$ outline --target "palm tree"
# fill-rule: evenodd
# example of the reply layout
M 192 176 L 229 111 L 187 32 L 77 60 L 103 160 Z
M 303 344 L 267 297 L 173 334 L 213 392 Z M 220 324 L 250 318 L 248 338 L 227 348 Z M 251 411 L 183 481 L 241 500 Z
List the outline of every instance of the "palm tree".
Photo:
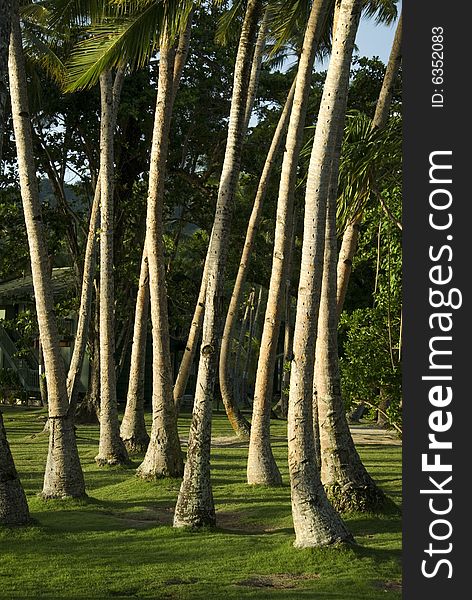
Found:
M 136 305 L 135 320 L 128 390 L 126 407 L 120 431 L 121 436 L 130 452 L 139 452 L 147 450 L 150 438 L 146 430 L 144 414 L 144 381 L 146 348 L 150 293 L 149 288 L 149 268 L 145 240 L 141 265 Z M 171 112 L 179 86 L 182 72 L 188 53 L 190 40 L 192 13 L 188 17 L 186 28 L 180 32 L 178 45 L 175 54 L 172 89 L 172 105 L 168 111 Z
M 119 427 L 116 392 L 116 379 L 114 355 L 115 344 L 114 321 L 113 240 L 114 219 L 113 215 L 114 161 L 113 142 L 115 121 L 114 116 L 113 77 L 111 71 L 107 70 L 100 75 L 101 109 L 100 146 L 101 217 L 100 234 L 100 317 L 99 321 L 100 341 L 100 428 L 99 451 L 95 459 L 99 466 L 125 464 L 129 461 L 127 452 L 119 433 Z M 116 77 L 120 77 L 119 71 Z
M 164 177 L 173 100 L 173 83 L 175 48 L 168 30 L 165 25 L 161 38 L 158 88 L 152 146 L 147 210 L 145 250 L 148 259 L 153 345 L 153 420 L 150 442 L 144 459 L 137 472 L 139 476 L 148 479 L 165 476 L 182 476 L 183 464 L 177 428 L 177 419 L 172 393 L 171 367 L 170 354 L 163 238 L 163 219 Z
M 384 494 L 373 481 L 362 462 L 354 445 L 346 417 L 341 392 L 338 358 L 337 332 L 339 303 L 339 293 L 345 295 L 345 291 L 337 289 L 337 243 L 335 211 L 336 207 L 336 197 L 331 197 L 330 218 L 327 224 L 322 290 L 319 316 L 315 366 L 315 384 L 318 413 L 321 455 L 321 475 L 324 486 L 333 505 L 340 511 L 370 511 L 380 509 L 385 503 L 386 499 Z M 394 81 L 399 66 L 401 31 L 401 17 L 400 19 L 371 128 L 374 132 L 385 125 L 388 115 Z M 352 240 L 353 235 L 348 233 L 347 239 Z M 358 225 L 357 219 L 352 225 Z M 352 227 L 351 231 L 358 231 Z
M 29 246 L 34 290 L 39 331 L 42 343 L 45 368 L 48 384 L 48 413 L 50 426 L 49 447 L 42 496 L 47 497 L 80 497 L 85 495 L 85 485 L 79 458 L 72 417 L 69 412 L 69 406 L 64 365 L 60 351 L 59 342 L 50 277 L 48 256 L 46 246 L 38 191 L 28 104 L 27 88 L 17 1 L 13 2 L 9 65 L 10 87 L 14 133 L 16 142 L 20 180 L 20 186 Z
M 219 350 L 221 327 L 223 282 L 232 204 L 239 177 L 240 157 L 244 134 L 248 84 L 250 72 L 252 54 L 255 42 L 258 19 L 262 6 L 261 0 L 248 0 L 241 33 L 235 67 L 234 81 L 226 150 L 220 181 L 215 217 L 208 254 L 206 299 L 199 364 L 192 420 L 188 444 L 187 461 L 174 515 L 174 523 L 175 527 L 214 525 L 215 515 L 210 476 L 211 420 L 213 394 Z
M 0 411 L 0 524 L 5 525 L 23 524 L 29 521 L 29 511 L 25 494 L 18 476 L 10 450 L 5 431 L 2 414 Z M 10 37 L 11 19 L 11 2 L 7 0 L 0 0 L 0 165 L 2 158 L 3 126 L 4 122 L 4 112 L 8 94 L 6 82 L 7 77 L 8 51 Z
M 312 414 L 313 371 L 323 260 L 327 205 L 329 195 L 334 193 L 337 183 L 340 144 L 339 140 L 345 116 L 351 59 L 361 10 L 361 0 L 342 0 L 339 10 L 331 57 L 320 106 L 310 162 L 306 187 L 303 244 L 293 347 L 293 355 L 290 383 L 288 420 L 288 457 L 292 498 L 292 512 L 296 538 L 295 544 L 300 547 L 317 546 L 350 539 L 350 535 L 337 513 L 330 504 L 323 488 L 316 463 Z
M 280 485 L 281 476 L 272 453 L 270 442 L 270 414 L 272 394 L 272 386 L 276 357 L 276 342 L 282 314 L 284 290 L 287 274 L 287 257 L 290 252 L 294 199 L 298 159 L 302 143 L 313 65 L 318 43 L 325 24 L 330 0 L 318 0 L 313 2 L 306 29 L 296 81 L 295 93 L 289 123 L 280 179 L 272 268 L 255 384 L 253 413 L 247 471 L 249 484 Z

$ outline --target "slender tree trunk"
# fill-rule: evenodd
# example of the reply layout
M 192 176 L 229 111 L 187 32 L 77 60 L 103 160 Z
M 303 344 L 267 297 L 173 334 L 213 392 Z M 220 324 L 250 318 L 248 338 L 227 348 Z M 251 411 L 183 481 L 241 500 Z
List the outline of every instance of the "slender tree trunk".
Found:
M 95 459 L 99 466 L 127 464 L 129 460 L 125 446 L 119 435 L 119 425 L 116 392 L 116 379 L 114 353 L 115 349 L 114 314 L 113 234 L 114 224 L 114 156 L 113 147 L 114 125 L 113 86 L 112 74 L 109 70 L 100 75 L 101 107 L 100 151 L 101 208 L 100 255 L 100 316 L 99 320 L 100 342 L 100 430 L 99 451 Z
M 30 519 L 29 511 L 26 497 L 16 470 L 13 459 L 7 439 L 3 421 L 2 413 L 0 411 L 0 525 L 20 525 L 28 523 Z M 0 17 L 2 16 L 0 6 Z
M 245 135 L 248 128 L 253 109 L 258 86 L 259 82 L 262 60 L 267 40 L 269 11 L 266 9 L 260 24 L 259 30 L 255 44 L 247 95 L 245 119 Z
M 8 75 L 8 53 L 10 36 L 11 16 L 11 0 L 0 0 L 0 165 L 1 165 L 3 142 L 5 119 L 5 110 L 8 99 L 8 89 L 7 85 Z
M 398 72 L 401 61 L 402 27 L 402 15 L 400 15 L 386 70 L 372 123 L 372 128 L 382 128 L 387 121 L 390 109 L 396 77 Z M 357 247 L 358 242 L 360 225 L 362 221 L 362 214 L 356 217 L 347 227 L 343 235 L 342 243 L 337 266 L 338 273 L 337 278 L 337 309 L 338 319 L 342 312 L 352 268 L 352 263 Z
M 100 364 L 99 355 L 98 306 L 99 300 L 97 297 L 97 306 L 91 327 L 91 337 L 89 345 L 90 351 L 90 366 L 88 387 L 87 392 L 83 400 L 78 406 L 75 417 L 75 422 L 83 424 L 98 424 L 100 415 Z
M 233 409 L 235 405 L 231 390 L 231 368 L 230 361 L 231 355 L 230 348 L 239 306 L 242 296 L 253 249 L 271 174 L 274 166 L 277 155 L 286 132 L 292 107 L 295 90 L 295 80 L 290 90 L 271 143 L 260 179 L 249 221 L 242 254 L 226 318 L 221 346 L 219 376 L 220 388 L 230 422 L 237 435 L 243 439 L 248 437 L 250 432 L 250 426 L 238 410 Z
M 225 156 L 221 176 L 214 223 L 208 254 L 208 263 L 206 303 L 202 334 L 202 340 L 196 390 L 184 476 L 175 510 L 174 523 L 175 527 L 215 525 L 215 515 L 210 475 L 211 419 L 213 395 L 220 341 L 221 329 L 223 283 L 232 205 L 239 177 L 241 151 L 244 137 L 245 115 L 248 82 L 250 74 L 251 56 L 256 36 L 257 23 L 262 4 L 261 0 L 249 0 L 247 6 L 236 59 L 233 92 Z
M 145 457 L 137 472 L 138 476 L 147 479 L 153 479 L 165 476 L 177 477 L 182 475 L 183 463 L 177 427 L 177 417 L 172 395 L 172 377 L 170 353 L 163 236 L 163 210 L 165 171 L 173 98 L 173 74 L 175 51 L 172 47 L 168 35 L 164 31 L 160 51 L 159 77 L 152 146 L 147 209 L 145 250 L 148 258 L 153 349 L 153 391 L 152 395 L 153 419 L 150 440 Z
M 90 215 L 89 230 L 87 238 L 84 260 L 83 275 L 77 327 L 72 355 L 67 378 L 67 387 L 71 413 L 74 414 L 77 401 L 78 382 L 82 368 L 90 322 L 90 314 L 92 301 L 93 283 L 95 275 L 96 257 L 96 238 L 99 225 L 100 211 L 100 192 L 101 186 L 99 177 L 96 187 Z
M 136 305 L 134 334 L 133 339 L 131 357 L 131 364 L 126 407 L 121 426 L 120 433 L 129 453 L 137 453 L 146 451 L 150 439 L 146 429 L 144 407 L 144 390 L 146 349 L 149 311 L 149 275 L 147 254 L 144 250 L 142 262 Z
M 312 411 L 314 359 L 323 262 L 327 203 L 330 193 L 335 195 L 335 191 L 328 188 L 337 185 L 339 158 L 338 132 L 342 130 L 344 123 L 351 59 L 361 8 L 361 0 L 343 0 L 340 7 L 329 67 L 323 91 L 311 156 L 306 187 L 304 233 L 294 339 L 294 357 L 291 371 L 288 420 L 288 440 L 289 466 L 292 500 L 292 511 L 296 537 L 295 545 L 299 547 L 319 546 L 352 539 L 338 514 L 329 503 L 321 482 L 316 463 Z
M 14 131 L 17 149 L 20 184 L 31 262 L 33 283 L 39 331 L 42 342 L 49 397 L 48 409 L 50 425 L 49 446 L 43 490 L 43 497 L 80 497 L 85 495 L 85 487 L 72 420 L 68 414 L 68 402 L 64 364 L 60 352 L 57 325 L 55 316 L 49 265 L 39 199 L 27 95 L 27 88 L 18 11 L 18 6 L 15 0 L 13 5 L 9 65 L 11 102 Z
M 206 273 L 207 261 L 206 259 L 204 267 L 200 289 L 186 344 L 173 390 L 173 396 L 177 412 L 179 411 L 183 396 L 184 396 L 191 368 L 193 363 L 197 348 L 204 317 L 206 290 L 206 282 L 207 284 Z
M 272 267 L 265 318 L 258 363 L 254 397 L 253 413 L 247 470 L 248 484 L 281 485 L 281 476 L 273 455 L 270 442 L 270 420 L 274 373 L 276 361 L 277 345 L 283 306 L 284 287 L 287 276 L 293 218 L 293 210 L 298 160 L 302 142 L 313 67 L 316 49 L 325 23 L 329 1 L 318 0 L 313 3 L 306 29 L 296 82 L 293 105 L 289 121 L 285 151 L 283 159 L 278 198 Z

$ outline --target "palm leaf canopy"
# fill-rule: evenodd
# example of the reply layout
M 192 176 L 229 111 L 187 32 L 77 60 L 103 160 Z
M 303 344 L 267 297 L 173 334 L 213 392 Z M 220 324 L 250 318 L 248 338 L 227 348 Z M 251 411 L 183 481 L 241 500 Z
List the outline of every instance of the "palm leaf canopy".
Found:
M 68 77 L 66 91 L 72 91 L 93 86 L 98 80 L 102 71 L 126 65 L 132 70 L 143 67 L 152 55 L 158 49 L 163 31 L 172 39 L 185 28 L 188 17 L 194 4 L 193 0 L 111 0 L 102 16 L 85 29 L 83 39 L 75 46 L 68 63 Z

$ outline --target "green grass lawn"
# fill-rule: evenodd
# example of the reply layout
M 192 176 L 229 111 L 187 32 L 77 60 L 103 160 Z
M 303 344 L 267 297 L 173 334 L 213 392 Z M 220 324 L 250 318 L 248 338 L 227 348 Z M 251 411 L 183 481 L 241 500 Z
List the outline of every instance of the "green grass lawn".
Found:
M 274 451 L 286 485 L 275 489 L 246 486 L 245 479 L 247 447 L 226 446 L 212 448 L 213 487 L 218 521 L 218 529 L 195 532 L 172 529 L 172 513 L 179 487 L 178 480 L 163 480 L 153 484 L 139 480 L 133 474 L 141 459 L 137 457 L 130 468 L 98 468 L 93 461 L 98 449 L 98 426 L 78 426 L 78 441 L 89 497 L 83 501 L 43 501 L 36 496 L 41 489 L 47 446 L 47 436 L 41 435 L 43 410 L 2 407 L 8 438 L 29 502 L 34 524 L 16 529 L 0 528 L 0 598 L 96 599 L 119 598 L 241 600 L 253 598 L 339 600 L 401 599 L 401 521 L 398 513 L 380 516 L 356 514 L 346 516 L 346 521 L 357 542 L 357 546 L 302 550 L 293 548 L 294 536 L 291 517 L 285 435 L 286 423 L 273 421 Z M 401 446 L 364 445 L 359 447 L 362 458 L 375 479 L 399 506 L 401 500 Z M 224 414 L 214 414 L 213 436 L 229 436 L 232 432 Z M 180 417 L 180 434 L 187 437 L 190 415 Z

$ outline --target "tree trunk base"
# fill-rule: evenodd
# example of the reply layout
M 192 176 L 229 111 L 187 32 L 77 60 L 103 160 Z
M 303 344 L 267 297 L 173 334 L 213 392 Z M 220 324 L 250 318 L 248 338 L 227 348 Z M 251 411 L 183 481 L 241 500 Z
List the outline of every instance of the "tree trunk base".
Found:
M 10 526 L 25 525 L 31 522 L 26 496 L 17 475 L 16 477 L 9 480 L 0 480 L 0 526 Z
M 184 470 L 182 454 L 180 448 L 174 450 L 169 457 L 161 450 L 165 445 L 156 440 L 151 439 L 148 446 L 146 454 L 143 461 L 136 471 L 136 475 L 144 480 L 153 481 L 166 477 L 175 478 L 181 478 Z
M 55 417 L 49 419 L 49 447 L 44 479 L 43 489 L 40 495 L 43 499 L 62 498 L 81 498 L 86 496 L 84 479 L 78 452 L 74 426 L 71 417 Z
M 283 484 L 281 475 L 270 448 L 264 454 L 260 448 L 256 448 L 254 449 L 250 449 L 247 467 L 247 483 L 250 485 L 260 485 L 272 487 L 277 487 Z
M 76 412 L 75 419 L 76 424 L 93 425 L 99 424 L 98 407 L 93 400 L 89 400 L 88 398 L 84 398 L 84 399 L 79 405 Z
M 106 452 L 101 451 L 94 459 L 97 465 L 101 467 L 112 466 L 128 466 L 130 462 L 124 443 L 119 444 L 119 446 L 123 446 L 110 451 Z
M 225 409 L 230 423 L 235 433 L 238 438 L 244 441 L 248 441 L 250 437 L 251 428 L 251 424 L 247 421 L 238 408 L 234 409 L 225 405 Z
M 1 411 L 0 414 L 0 525 L 12 526 L 28 524 L 30 520 L 29 510 L 25 494 L 18 476 L 8 442 L 6 436 Z
M 383 491 L 372 481 L 371 482 L 355 484 L 351 482 L 344 484 L 337 482 L 324 486 L 328 498 L 333 506 L 338 512 L 343 513 L 359 512 L 366 513 L 377 513 L 382 512 L 392 504 Z
M 198 529 L 206 527 L 216 527 L 216 517 L 213 498 L 211 490 L 207 490 L 205 494 L 199 493 L 194 490 L 192 484 L 188 485 L 183 481 L 174 514 L 173 526 L 177 528 L 189 528 Z

